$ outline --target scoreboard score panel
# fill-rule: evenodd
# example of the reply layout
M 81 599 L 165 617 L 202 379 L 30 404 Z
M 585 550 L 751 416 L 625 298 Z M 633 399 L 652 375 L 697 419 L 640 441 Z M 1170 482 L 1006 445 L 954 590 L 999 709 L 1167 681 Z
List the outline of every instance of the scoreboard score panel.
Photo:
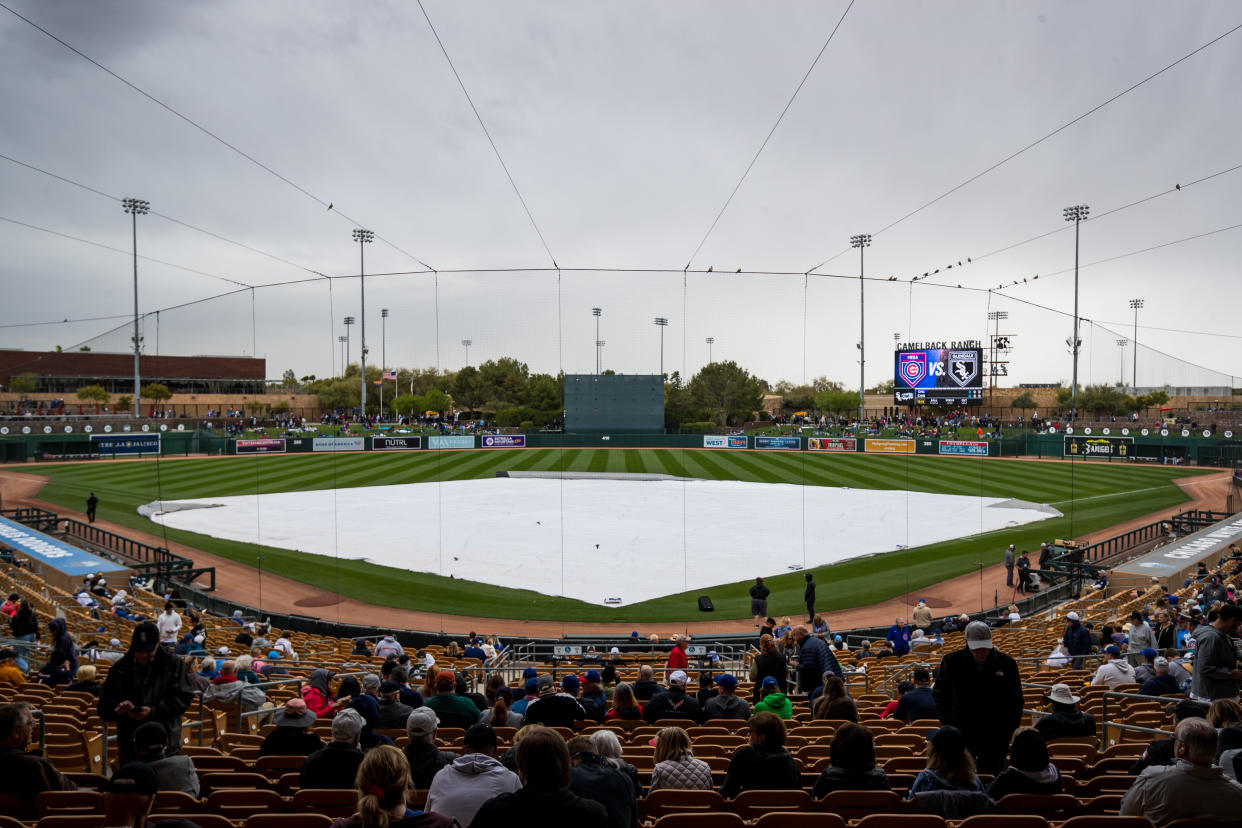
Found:
M 894 400 L 897 405 L 912 405 L 927 404 L 934 405 L 981 404 L 983 394 L 983 350 L 978 347 L 962 348 L 928 348 L 899 350 L 895 352 Z

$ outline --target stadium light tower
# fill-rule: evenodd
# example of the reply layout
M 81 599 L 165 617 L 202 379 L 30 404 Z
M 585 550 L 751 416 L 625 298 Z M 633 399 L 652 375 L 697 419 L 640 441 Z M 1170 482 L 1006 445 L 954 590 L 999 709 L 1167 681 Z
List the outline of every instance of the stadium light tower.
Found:
M 342 366 L 346 365 L 346 359 L 347 355 L 346 350 L 348 341 L 348 337 L 345 335 L 338 335 L 338 341 L 340 344 L 341 352 Z
M 595 343 L 597 352 L 597 374 L 602 373 L 602 348 L 606 345 L 606 341 L 597 339 Z
M 132 414 L 135 419 L 139 417 L 140 393 L 140 369 L 139 365 L 141 341 L 139 331 L 138 278 L 138 262 L 136 242 L 136 221 L 137 215 L 149 213 L 149 201 L 132 198 L 123 198 L 122 203 L 124 211 L 131 215 L 133 242 L 133 264 L 134 276 L 133 280 L 134 296 L 133 335 L 134 361 L 134 384 L 132 406 Z
M 473 344 L 472 339 L 462 339 L 461 343 L 465 350 L 465 364 L 467 367 L 470 365 L 469 358 L 469 347 Z
M 595 371 L 596 375 L 601 374 L 601 352 L 602 342 L 600 339 L 600 318 L 602 313 L 602 309 L 598 307 L 592 307 L 592 314 L 595 318 L 596 322 L 596 367 Z
M 859 391 L 860 395 L 859 416 L 860 426 L 865 416 L 865 312 L 864 308 L 865 264 L 865 248 L 871 244 L 871 234 L 858 234 L 850 238 L 851 247 L 859 249 L 860 253 L 860 334 L 858 347 L 860 352 L 860 382 Z
M 1074 309 L 1073 326 L 1072 335 L 1068 343 L 1071 347 L 1073 359 L 1073 375 L 1071 393 L 1071 398 L 1075 417 L 1077 416 L 1076 399 L 1078 387 L 1078 363 L 1081 340 L 1079 334 L 1080 321 L 1079 316 L 1079 231 L 1081 222 L 1087 220 L 1089 213 L 1089 206 L 1082 204 L 1067 207 L 1063 209 L 1063 216 L 1065 221 L 1075 223 Z
M 714 337 L 707 337 L 705 341 L 709 348 L 709 360 L 708 364 L 712 364 L 713 360 L 712 355 L 712 346 L 714 345 L 715 339 Z
M 360 289 L 361 299 L 360 322 L 360 349 L 361 375 L 360 408 L 361 414 L 365 419 L 366 395 L 366 359 L 368 351 L 366 343 L 365 330 L 365 265 L 364 256 L 365 244 L 373 241 L 374 235 L 372 231 L 356 227 L 353 231 L 353 239 L 359 243 L 360 249 Z
M 1137 335 L 1138 311 L 1144 307 L 1144 301 L 1142 298 L 1134 298 L 1129 301 L 1130 308 L 1134 310 L 1134 331 L 1133 340 L 1135 344 L 1133 355 L 1133 370 L 1132 381 L 1134 392 L 1137 396 L 1137 352 L 1138 348 Z
M 380 399 L 379 411 L 381 421 L 383 418 L 384 383 L 386 368 L 386 320 L 389 315 L 389 309 L 382 307 L 381 312 L 382 337 L 381 344 L 381 360 Z
M 350 327 L 355 324 L 356 320 L 354 316 L 346 316 L 343 321 L 346 328 L 346 333 L 345 337 L 346 345 L 345 359 L 342 376 L 343 377 L 347 375 L 348 364 L 350 351 Z
M 1124 338 L 1116 338 L 1116 344 L 1118 345 L 1120 353 L 1120 367 L 1119 371 L 1120 381 L 1120 385 L 1124 386 L 1124 350 L 1131 340 Z
M 654 324 L 660 328 L 660 373 L 663 378 L 664 375 L 663 359 L 664 357 L 664 331 L 668 324 L 668 319 L 663 317 L 655 317 Z

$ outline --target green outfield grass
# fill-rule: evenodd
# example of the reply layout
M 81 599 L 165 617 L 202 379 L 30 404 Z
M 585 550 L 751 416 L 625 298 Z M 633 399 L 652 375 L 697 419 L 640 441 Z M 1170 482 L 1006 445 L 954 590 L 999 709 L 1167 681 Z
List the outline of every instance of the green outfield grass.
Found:
M 1006 497 L 1052 504 L 1066 516 L 1034 524 L 903 551 L 847 561 L 815 570 L 821 609 L 826 611 L 868 605 L 919 588 L 998 562 L 1005 544 L 1036 550 L 1041 540 L 1086 534 L 1188 500 L 1171 479 L 1200 473 L 1184 467 L 968 458 L 675 449 L 533 449 L 282 455 L 164 461 L 106 462 L 45 465 L 38 470 L 51 479 L 40 498 L 80 511 L 90 490 L 100 496 L 99 517 L 137 529 L 160 534 L 162 528 L 135 513 L 138 506 L 151 501 L 493 477 L 498 470 L 653 472 L 701 478 Z M 167 538 L 241 563 L 262 568 L 318 587 L 382 605 L 456 614 L 544 620 L 610 620 L 640 623 L 684 621 L 695 616 L 694 596 L 711 593 L 718 617 L 746 617 L 749 607 L 745 584 L 727 584 L 610 610 L 578 601 L 345 560 L 213 538 L 169 528 Z M 770 577 L 770 612 L 781 615 L 801 612 L 802 572 Z

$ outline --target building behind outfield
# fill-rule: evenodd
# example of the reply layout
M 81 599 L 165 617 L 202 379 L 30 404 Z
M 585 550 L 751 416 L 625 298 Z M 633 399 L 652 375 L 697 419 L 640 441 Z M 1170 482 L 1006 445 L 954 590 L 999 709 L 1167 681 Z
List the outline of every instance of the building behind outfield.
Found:
M 0 350 L 0 386 L 9 389 L 15 376 L 30 375 L 35 383 L 34 393 L 68 395 L 87 385 L 99 385 L 112 393 L 133 393 L 133 353 L 70 352 L 40 352 L 16 350 Z M 265 391 L 266 368 L 264 359 L 230 356 L 161 356 L 141 355 L 140 360 L 141 384 L 162 383 L 174 394 L 261 394 Z
M 572 433 L 622 432 L 633 433 L 661 433 L 664 427 L 664 379 L 661 375 L 570 374 L 565 376 L 564 391 L 565 417 L 565 432 Z

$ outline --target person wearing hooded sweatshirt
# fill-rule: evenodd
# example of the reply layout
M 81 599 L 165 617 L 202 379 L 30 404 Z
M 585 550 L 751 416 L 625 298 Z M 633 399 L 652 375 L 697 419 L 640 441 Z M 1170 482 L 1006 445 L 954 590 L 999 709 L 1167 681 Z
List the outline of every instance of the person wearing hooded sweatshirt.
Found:
M 735 694 L 738 683 L 736 677 L 731 674 L 722 674 L 715 677 L 715 683 L 719 689 L 718 694 L 707 701 L 704 707 L 704 715 L 707 720 L 715 718 L 748 720 L 751 714 L 750 704 Z
M 301 695 L 308 708 L 319 717 L 329 717 L 334 715 L 338 707 L 334 702 L 331 692 L 330 685 L 332 673 L 324 668 L 317 668 L 311 672 L 306 685 L 301 688 Z
M 1062 641 L 1067 653 L 1073 657 L 1072 665 L 1075 670 L 1082 669 L 1084 662 L 1083 656 L 1090 655 L 1092 646 L 1090 632 L 1083 626 L 1077 613 L 1071 611 L 1067 616 L 1067 626 Z
M 133 737 L 139 725 L 146 721 L 159 721 L 169 733 L 168 752 L 174 754 L 180 749 L 181 718 L 194 696 L 184 662 L 159 646 L 159 633 L 155 623 L 145 622 L 136 627 L 129 650 L 108 670 L 97 707 L 98 716 L 105 721 L 118 723 L 116 731 L 120 764 L 131 762 L 135 757 Z
M 431 783 L 425 806 L 427 811 L 454 818 L 462 828 L 468 828 L 482 804 L 493 797 L 516 792 L 522 787 L 519 777 L 506 768 L 495 758 L 498 742 L 495 730 L 487 724 L 476 724 L 467 730 L 463 742 L 463 754 L 436 774 Z
M 784 722 L 779 716 L 768 712 L 761 712 L 752 717 L 749 723 L 750 742 L 736 751 L 730 761 L 720 792 L 725 799 L 731 799 L 743 790 L 755 789 L 764 790 L 793 790 L 802 788 L 801 773 L 798 765 L 785 748 L 786 730 Z
M 1062 793 L 1062 781 L 1057 768 L 1052 764 L 1044 738 L 1034 728 L 1021 728 L 1016 733 L 1011 744 L 1009 766 L 996 777 L 986 792 L 993 801 L 998 801 L 1006 795 L 1014 793 L 1048 795 Z
M 10 630 L 15 639 L 25 642 L 33 642 L 38 634 L 38 617 L 27 600 L 20 600 L 17 611 L 9 620 Z M 15 661 L 18 667 L 23 673 L 29 670 L 28 656 L 30 652 L 26 647 L 16 646 L 15 651 Z
M 755 714 L 766 712 L 774 713 L 783 720 L 790 720 L 793 716 L 792 703 L 785 694 L 779 691 L 777 682 L 774 677 L 768 676 L 762 681 L 762 699 L 753 706 Z
M 79 665 L 78 658 L 78 649 L 71 634 L 67 632 L 65 618 L 53 618 L 48 623 L 48 628 L 51 633 L 52 641 L 52 648 L 65 653 L 69 663 L 69 673 L 75 676 Z
M 683 670 L 676 670 L 668 677 L 668 689 L 664 692 L 656 694 L 644 708 L 644 720 L 651 724 L 663 719 L 689 719 L 699 723 L 701 717 L 701 711 L 697 699 L 687 693 L 685 688 L 688 682 L 688 676 Z
M 1105 685 L 1111 690 L 1122 684 L 1135 683 L 1134 669 L 1122 656 L 1120 648 L 1114 643 L 1104 648 L 1105 660 L 1099 667 L 1090 682 L 1091 686 Z

